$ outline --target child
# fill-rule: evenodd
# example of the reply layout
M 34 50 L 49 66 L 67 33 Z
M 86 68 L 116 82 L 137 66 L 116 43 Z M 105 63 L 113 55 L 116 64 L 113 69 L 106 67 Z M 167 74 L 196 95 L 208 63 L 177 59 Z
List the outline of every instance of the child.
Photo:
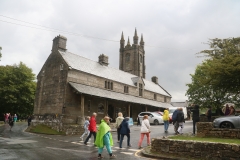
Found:
M 90 123 L 89 122 L 90 118 L 91 117 L 87 116 L 84 124 L 84 130 L 85 130 L 82 136 L 80 138 L 82 142 L 83 140 L 83 138 L 86 134 L 88 136 L 90 132 L 89 132 L 88 128 Z

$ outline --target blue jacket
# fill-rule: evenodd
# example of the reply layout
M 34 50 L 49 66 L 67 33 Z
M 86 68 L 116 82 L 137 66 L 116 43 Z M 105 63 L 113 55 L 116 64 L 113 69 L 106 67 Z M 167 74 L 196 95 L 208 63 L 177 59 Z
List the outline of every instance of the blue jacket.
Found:
M 120 134 L 122 134 L 126 135 L 130 133 L 130 130 L 128 120 L 130 119 L 126 118 L 125 118 L 120 125 Z
M 174 122 L 178 120 L 177 119 L 178 109 L 176 109 L 173 113 L 172 118 L 173 123 Z

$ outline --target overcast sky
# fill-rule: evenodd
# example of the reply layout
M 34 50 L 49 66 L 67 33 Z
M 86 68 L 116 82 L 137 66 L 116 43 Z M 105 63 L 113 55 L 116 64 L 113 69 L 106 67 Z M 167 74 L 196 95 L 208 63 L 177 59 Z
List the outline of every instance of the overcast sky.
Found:
M 181 102 L 187 100 L 185 94 L 187 89 L 186 84 L 191 82 L 190 74 L 193 74 L 197 65 L 201 63 L 203 59 L 197 57 L 196 53 L 209 47 L 206 43 L 213 38 L 219 38 L 240 37 L 240 0 L 144 0 L 121 0 L 117 1 L 107 0 L 86 1 L 82 0 L 34 0 L 0 0 L 0 45 L 2 48 L 2 57 L 0 65 L 10 65 L 17 64 L 21 61 L 31 68 L 36 76 L 51 52 L 52 42 L 53 38 L 60 34 L 67 37 L 67 49 L 71 52 L 98 62 L 98 56 L 103 53 L 109 56 L 109 65 L 115 68 L 119 68 L 119 52 L 121 33 L 124 32 L 125 44 L 129 36 L 131 45 L 133 41 L 134 30 L 137 29 L 138 37 L 142 34 L 145 42 L 145 47 L 146 79 L 151 80 L 151 76 L 157 76 L 160 85 L 172 95 L 172 102 Z M 88 38 L 85 36 L 98 37 L 96 38 Z M 44 28 L 40 26 L 49 27 Z M 51 32 L 49 28 L 53 29 Z

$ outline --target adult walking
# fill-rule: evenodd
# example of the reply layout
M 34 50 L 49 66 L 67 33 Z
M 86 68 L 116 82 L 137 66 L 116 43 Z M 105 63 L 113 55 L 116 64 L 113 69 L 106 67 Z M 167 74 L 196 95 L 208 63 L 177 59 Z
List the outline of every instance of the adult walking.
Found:
M 116 124 L 117 134 L 118 144 L 120 140 L 120 126 L 124 118 L 123 117 L 122 113 L 120 112 L 119 111 L 118 116 L 116 119 Z
M 178 130 L 179 125 L 177 121 L 177 116 L 179 109 L 178 107 L 173 113 L 172 116 L 172 120 L 174 127 L 175 134 L 179 133 L 178 132 L 177 130 Z
M 138 146 L 140 150 L 142 148 L 141 144 L 142 146 L 142 142 L 144 138 L 144 135 L 146 135 L 147 139 L 147 144 L 150 145 L 150 131 L 151 133 L 150 128 L 150 124 L 148 119 L 148 115 L 144 115 L 143 120 L 141 124 L 141 129 L 140 131 L 141 135 L 138 145 Z
M 12 114 L 9 114 L 8 119 L 9 124 L 10 128 L 10 130 L 11 130 L 14 124 L 13 116 L 10 115 Z
M 165 133 L 169 132 L 168 131 L 169 123 L 169 111 L 167 107 L 164 111 L 163 116 L 164 125 Z
M 14 114 L 14 124 L 17 120 L 17 116 L 18 115 Z
M 94 142 L 95 142 L 97 129 L 96 126 L 96 119 L 97 113 L 94 112 L 91 117 L 89 123 L 89 125 L 88 129 L 90 132 L 88 136 L 84 142 L 84 143 L 86 146 L 89 139 L 90 139 L 93 134 L 94 138 Z M 108 122 L 109 124 L 109 121 Z
M 178 127 L 177 134 L 182 134 L 183 133 L 182 130 L 183 130 L 185 121 L 184 116 L 183 110 L 184 109 L 180 108 L 179 107 L 177 115 L 177 119 Z
M 111 129 L 108 124 L 109 123 L 109 119 L 111 119 L 107 116 L 106 115 L 102 121 L 101 119 L 101 123 L 98 130 L 96 139 L 95 144 L 98 148 L 98 157 L 99 159 L 103 158 L 102 154 L 104 146 L 106 146 L 106 147 L 111 159 L 116 157 L 116 156 L 112 154 L 111 146 L 113 146 L 113 141 L 111 133 L 110 134 Z
M 82 142 L 83 140 L 83 138 L 86 134 L 88 136 L 90 132 L 89 132 L 88 128 L 90 123 L 89 122 L 90 118 L 91 117 L 87 116 L 85 121 L 84 124 L 84 132 L 80 138 Z
M 193 122 L 193 135 L 195 135 L 195 131 L 196 131 L 195 127 L 197 122 L 199 122 L 199 105 L 193 105 L 195 106 L 191 109 Z
M 127 137 L 127 146 L 130 147 L 131 147 L 130 140 L 130 130 L 128 120 L 129 122 L 129 117 L 125 117 L 120 126 L 120 132 L 121 136 L 119 146 L 119 148 L 122 148 L 122 144 L 125 134 Z

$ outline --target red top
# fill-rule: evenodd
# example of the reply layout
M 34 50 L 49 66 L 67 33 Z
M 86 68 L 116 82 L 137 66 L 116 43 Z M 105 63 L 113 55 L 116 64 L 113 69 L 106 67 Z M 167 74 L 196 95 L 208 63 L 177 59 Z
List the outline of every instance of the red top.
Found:
M 96 120 L 94 116 L 91 116 L 89 123 L 90 122 L 88 129 L 90 132 L 96 132 L 97 131 L 96 126 Z

